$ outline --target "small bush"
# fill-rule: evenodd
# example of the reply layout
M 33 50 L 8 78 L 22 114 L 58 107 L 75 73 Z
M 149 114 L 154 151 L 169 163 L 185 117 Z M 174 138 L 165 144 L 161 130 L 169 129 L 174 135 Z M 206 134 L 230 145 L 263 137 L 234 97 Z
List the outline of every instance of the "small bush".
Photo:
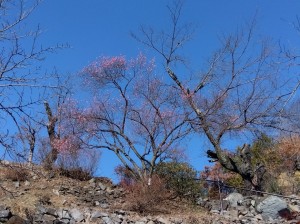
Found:
M 230 192 L 235 188 L 238 192 L 242 193 L 242 190 L 239 190 L 239 188 L 244 188 L 245 186 L 245 182 L 242 177 L 238 174 L 227 170 L 223 167 L 221 165 L 218 161 L 212 166 L 206 166 L 204 170 L 200 173 L 202 179 L 204 179 L 208 181 L 204 184 L 207 190 L 207 197 L 211 198 L 212 199 L 219 199 L 221 191 L 222 195 L 226 194 Z
M 100 156 L 100 152 L 94 150 L 87 149 L 83 150 L 75 151 L 70 151 L 64 152 L 59 154 L 56 163 L 56 165 L 58 168 L 60 175 L 75 179 L 82 181 L 88 180 L 92 178 L 94 173 L 96 172 Z
M 83 170 L 82 168 L 66 169 L 60 168 L 59 170 L 59 174 L 63 176 L 78 180 L 83 181 L 90 180 L 92 177 L 91 173 L 88 171 Z
M 127 203 L 130 210 L 141 213 L 154 213 L 161 210 L 162 206 L 165 201 L 169 199 L 172 194 L 169 190 L 166 189 L 166 185 L 163 179 L 162 179 L 157 176 L 153 176 L 151 179 L 151 185 L 148 185 L 148 180 L 141 180 L 134 183 L 130 185 L 125 185 L 125 189 L 127 193 L 126 196 Z
M 168 162 L 159 163 L 155 171 L 158 176 L 166 181 L 166 188 L 174 192 L 176 196 L 187 199 L 191 201 L 195 202 L 198 197 L 200 196 L 203 189 L 202 185 L 198 179 L 197 181 L 197 173 L 188 163 Z
M 28 179 L 29 175 L 28 171 L 25 170 L 21 168 L 11 167 L 12 168 L 7 168 L 3 171 L 4 173 L 4 178 L 8 180 L 17 181 L 26 181 Z

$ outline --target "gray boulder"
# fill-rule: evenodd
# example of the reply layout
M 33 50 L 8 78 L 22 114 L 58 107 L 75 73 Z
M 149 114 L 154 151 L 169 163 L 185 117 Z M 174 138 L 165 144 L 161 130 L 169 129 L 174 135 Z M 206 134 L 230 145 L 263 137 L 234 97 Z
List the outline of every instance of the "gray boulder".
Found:
M 8 208 L 4 206 L 0 206 L 0 218 L 7 218 L 11 217 L 11 213 L 9 209 Z
M 84 220 L 84 216 L 83 212 L 76 208 L 74 208 L 69 211 L 71 216 L 72 216 L 72 217 L 76 222 L 80 222 Z
M 230 207 L 236 207 L 241 204 L 244 198 L 242 194 L 238 193 L 230 193 L 224 200 L 228 202 L 229 202 Z
M 6 222 L 12 215 L 11 211 L 5 206 L 0 206 L 0 222 Z
M 286 201 L 278 197 L 274 196 L 269 196 L 267 197 L 259 203 L 258 203 L 256 208 L 257 212 L 261 213 L 262 216 L 264 220 L 272 219 L 276 219 L 280 217 L 279 216 L 278 212 L 284 209 L 287 209 L 288 207 Z

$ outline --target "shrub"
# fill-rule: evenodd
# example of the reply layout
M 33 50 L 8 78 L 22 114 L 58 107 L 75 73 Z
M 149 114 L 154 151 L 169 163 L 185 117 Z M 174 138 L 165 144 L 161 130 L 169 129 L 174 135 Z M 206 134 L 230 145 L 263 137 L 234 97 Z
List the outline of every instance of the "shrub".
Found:
M 294 178 L 295 166 L 297 159 L 300 155 L 300 137 L 296 135 L 287 137 L 282 137 L 276 142 L 265 135 L 263 135 L 253 143 L 252 150 L 253 158 L 252 160 L 253 164 L 259 163 L 264 165 L 267 172 L 266 173 L 262 182 L 263 188 L 265 190 L 272 193 L 280 193 L 291 194 L 295 193 L 296 189 L 294 185 L 296 185 Z
M 92 178 L 93 175 L 97 168 L 97 166 L 100 156 L 99 151 L 85 150 L 80 150 L 82 151 L 60 153 L 59 157 L 58 157 L 56 165 L 59 171 L 60 175 L 61 175 L 82 181 L 88 180 Z
M 126 193 L 126 200 L 128 204 L 129 209 L 136 212 L 143 213 L 154 213 L 161 210 L 162 206 L 165 201 L 169 199 L 172 194 L 169 190 L 166 189 L 166 185 L 164 180 L 160 178 L 155 174 L 151 179 L 151 185 L 148 185 L 148 180 L 140 180 L 133 183 L 125 186 Z
M 174 192 L 177 197 L 188 199 L 192 201 L 196 201 L 196 198 L 200 196 L 203 189 L 203 187 L 199 180 L 197 180 L 197 173 L 188 163 L 178 162 L 162 162 L 156 167 L 155 172 L 159 177 L 164 179 L 166 183 L 166 188 Z
M 206 166 L 204 170 L 204 171 L 201 172 L 201 177 L 204 179 L 209 180 L 205 183 L 205 187 L 207 188 L 208 197 L 210 198 L 214 198 L 218 199 L 220 197 L 219 192 L 220 191 L 223 193 L 227 193 L 231 191 L 232 189 L 231 187 L 237 188 L 244 187 L 244 182 L 242 178 L 239 174 L 231 172 L 222 167 L 220 163 L 216 162 L 212 167 Z
M 4 172 L 4 178 L 9 180 L 16 181 L 24 181 L 28 179 L 29 175 L 28 171 L 24 170 L 24 168 L 18 167 L 8 167 L 10 168 L 6 168 L 3 172 Z
M 83 181 L 90 180 L 92 177 L 91 173 L 88 171 L 83 170 L 82 168 L 78 168 L 68 169 L 59 168 L 59 174 L 63 176 L 78 180 Z

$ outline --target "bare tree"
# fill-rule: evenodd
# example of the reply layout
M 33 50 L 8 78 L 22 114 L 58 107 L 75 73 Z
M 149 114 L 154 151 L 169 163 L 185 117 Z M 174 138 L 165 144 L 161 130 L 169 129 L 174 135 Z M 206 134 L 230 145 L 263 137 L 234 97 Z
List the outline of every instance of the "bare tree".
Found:
M 229 153 L 222 147 L 227 138 L 258 131 L 260 132 L 268 128 L 280 130 L 285 129 L 281 122 L 287 117 L 284 110 L 299 86 L 299 80 L 297 76 L 290 76 L 279 56 L 276 46 L 269 40 L 257 39 L 254 34 L 255 20 L 242 29 L 233 34 L 221 37 L 220 41 L 221 47 L 212 54 L 201 71 L 196 74 L 190 79 L 188 75 L 182 73 L 183 69 L 178 69 L 179 65 L 182 60 L 181 51 L 184 43 L 191 38 L 191 33 L 187 25 L 181 24 L 180 18 L 182 11 L 182 1 L 175 1 L 169 9 L 171 21 L 170 31 L 156 32 L 152 29 L 141 28 L 141 35 L 133 35 L 138 41 L 151 48 L 164 60 L 166 72 L 173 82 L 175 88 L 179 90 L 177 97 L 185 96 L 185 103 L 182 107 L 189 108 L 193 115 L 191 124 L 198 133 L 203 133 L 209 141 L 213 149 L 207 151 L 208 156 L 219 161 L 224 168 L 239 174 L 255 188 L 260 189 L 260 184 L 256 180 L 260 179 L 263 174 L 261 166 L 250 162 L 251 154 L 249 145 L 245 145 L 235 153 Z
M 40 33 L 39 27 L 35 31 L 24 29 L 24 24 L 28 18 L 38 5 L 40 1 L 10 0 L 1 0 L 0 3 L 0 119 L 2 128 L 0 135 L 0 144 L 6 149 L 10 148 L 10 143 L 7 137 L 14 134 L 16 130 L 20 130 L 20 120 L 26 117 L 33 119 L 36 115 L 30 116 L 33 114 L 28 111 L 39 101 L 39 94 L 35 89 L 46 86 L 41 81 L 41 74 L 37 75 L 37 70 L 35 67 L 40 60 L 42 60 L 47 52 L 51 52 L 57 47 L 51 48 L 44 48 L 37 45 L 37 39 Z
M 176 89 L 163 83 L 159 75 L 155 75 L 155 68 L 153 60 L 148 61 L 142 54 L 135 59 L 126 61 L 124 57 L 114 57 L 102 58 L 87 66 L 84 70 L 87 85 L 90 89 L 94 89 L 93 95 L 95 99 L 90 108 L 86 111 L 84 121 L 88 123 L 87 131 L 90 135 L 90 146 L 101 149 L 106 149 L 114 152 L 125 167 L 138 179 L 150 178 L 150 179 L 158 162 L 175 157 L 178 152 L 178 143 L 192 130 L 187 124 L 187 114 L 180 108 L 178 102 L 182 99 L 173 96 L 177 96 Z
M 58 157 L 59 153 L 59 148 L 61 147 L 60 140 L 65 136 L 71 134 L 62 129 L 63 123 L 70 120 L 70 113 L 65 113 L 65 108 L 69 106 L 69 100 L 72 93 L 70 85 L 70 77 L 66 77 L 64 81 L 59 74 L 55 72 L 56 80 L 56 87 L 58 88 L 51 89 L 48 99 L 44 101 L 44 107 L 47 119 L 44 125 L 47 129 L 48 136 L 50 147 L 50 151 L 45 157 L 43 163 L 46 168 L 51 169 Z
M 17 142 L 16 143 L 17 145 L 19 141 L 21 145 L 23 146 L 19 147 L 16 145 L 14 145 L 16 152 L 15 154 L 19 157 L 26 160 L 30 166 L 33 162 L 33 158 L 39 131 L 40 131 L 41 127 L 42 126 L 34 122 L 30 119 L 26 117 L 21 120 L 19 125 L 21 130 L 21 132 L 17 133 L 15 137 L 15 138 Z M 17 152 L 18 148 L 19 150 L 21 148 L 22 150 L 21 152 Z

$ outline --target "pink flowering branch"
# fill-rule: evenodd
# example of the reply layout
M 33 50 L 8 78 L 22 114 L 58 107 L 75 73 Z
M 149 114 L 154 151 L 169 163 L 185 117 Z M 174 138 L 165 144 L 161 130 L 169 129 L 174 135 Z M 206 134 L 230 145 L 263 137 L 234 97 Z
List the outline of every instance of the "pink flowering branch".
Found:
M 137 58 L 127 61 L 122 57 L 103 58 L 91 64 L 84 69 L 84 77 L 89 86 L 96 85 L 93 92 L 95 98 L 86 114 L 87 128 L 92 140 L 89 143 L 91 147 L 100 148 L 113 151 L 125 167 L 130 167 L 135 170 L 134 175 L 138 174 L 138 178 L 143 178 L 152 174 L 157 164 L 161 161 L 167 159 L 171 159 L 170 152 L 175 150 L 176 147 L 191 130 L 187 123 L 187 116 L 184 110 L 178 106 L 181 99 L 174 98 L 173 89 L 169 86 L 164 84 L 159 75 L 156 74 L 154 60 L 149 60 L 141 53 Z

